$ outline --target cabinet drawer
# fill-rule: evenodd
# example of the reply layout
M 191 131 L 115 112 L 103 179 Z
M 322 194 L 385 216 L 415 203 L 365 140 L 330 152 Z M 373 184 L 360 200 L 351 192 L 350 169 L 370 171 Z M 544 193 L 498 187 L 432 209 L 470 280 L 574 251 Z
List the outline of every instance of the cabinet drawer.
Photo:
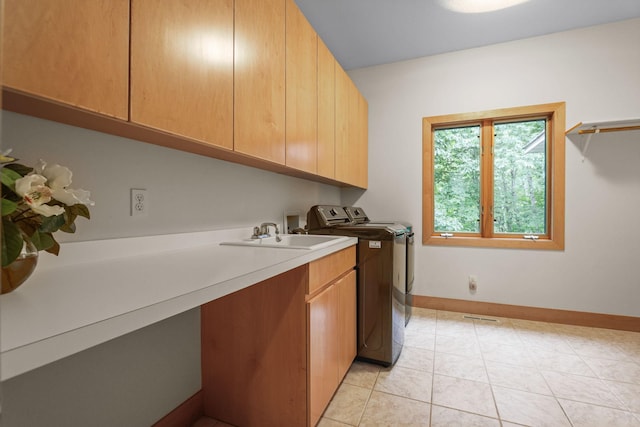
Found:
M 334 253 L 312 262 L 309 265 L 309 277 L 307 294 L 311 295 L 318 290 L 355 266 L 356 258 L 356 248 L 353 246 Z

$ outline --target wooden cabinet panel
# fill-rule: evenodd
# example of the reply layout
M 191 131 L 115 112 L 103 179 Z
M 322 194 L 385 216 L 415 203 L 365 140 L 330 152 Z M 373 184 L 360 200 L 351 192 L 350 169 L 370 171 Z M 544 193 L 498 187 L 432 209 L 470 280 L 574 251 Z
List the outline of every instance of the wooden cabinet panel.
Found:
M 356 356 L 357 350 L 357 314 L 356 285 L 356 271 L 353 270 L 337 282 L 335 286 L 338 296 L 337 342 L 338 342 L 337 354 L 338 360 L 338 381 L 342 380 L 346 374 Z
M 316 33 L 293 0 L 287 0 L 286 9 L 286 152 L 286 165 L 298 169 L 313 173 L 317 172 L 318 85 L 317 75 L 318 67 L 318 38 Z
M 335 72 L 335 179 L 345 183 L 351 183 L 353 180 L 350 164 L 349 125 L 351 118 L 349 114 L 349 99 L 351 92 L 351 81 L 349 77 L 340 65 L 336 63 Z
M 285 0 L 235 0 L 234 90 L 234 150 L 249 155 L 281 164 L 285 164 Z
M 368 103 L 362 94 L 361 94 L 354 85 L 355 93 L 358 103 L 357 117 L 354 117 L 354 121 L 357 128 L 355 140 L 356 142 L 355 154 L 352 161 L 355 163 L 356 173 L 354 184 L 358 187 L 363 188 L 367 188 L 368 184 Z
M 69 0 L 4 0 L 3 43 L 3 79 L 6 86 L 35 95 L 121 119 L 128 119 L 129 25 L 129 0 L 93 0 L 89 1 Z
M 308 339 L 308 389 L 309 425 L 313 426 L 317 423 L 355 357 L 356 347 L 356 274 L 353 268 L 355 264 L 355 247 L 350 247 L 322 258 L 309 264 L 309 294 L 316 292 L 307 302 Z
M 192 0 L 188 2 L 175 2 L 160 0 L 132 0 L 131 35 L 131 121 L 140 124 L 231 149 L 233 148 L 233 69 L 234 21 L 233 0 Z
M 338 341 L 336 337 L 338 330 L 338 289 L 334 286 L 330 286 L 307 303 L 309 328 L 308 332 L 309 376 L 309 394 L 308 398 L 309 406 L 309 425 L 315 426 L 332 397 L 339 384 L 338 373 Z
M 335 78 L 336 61 L 334 57 L 322 40 L 318 37 L 318 128 L 317 161 L 317 174 L 323 176 L 334 179 L 335 175 L 335 155 L 336 115 Z
M 205 415 L 238 426 L 301 426 L 307 424 L 307 333 L 305 291 L 308 271 L 305 265 L 201 306 L 202 344 L 202 386 Z
M 335 178 L 339 181 L 361 188 L 366 188 L 368 181 L 368 152 L 367 148 L 368 142 L 368 108 L 367 103 L 347 74 L 338 64 L 336 70 L 336 165 Z
M 309 266 L 309 277 L 307 294 L 311 295 L 324 286 L 334 280 L 345 272 L 354 267 L 356 262 L 356 250 L 354 245 L 343 250 L 331 254 L 310 263 Z

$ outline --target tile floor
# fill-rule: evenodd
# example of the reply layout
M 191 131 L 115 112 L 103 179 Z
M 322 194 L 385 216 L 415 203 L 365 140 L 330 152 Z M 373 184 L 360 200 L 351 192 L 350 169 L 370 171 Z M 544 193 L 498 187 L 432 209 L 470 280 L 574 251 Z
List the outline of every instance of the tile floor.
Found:
M 405 344 L 398 362 L 391 368 L 355 361 L 319 422 L 318 427 L 370 426 L 497 427 L 534 426 L 613 427 L 640 426 L 640 333 L 609 330 L 414 308 L 412 319 L 406 329 Z M 202 420 L 198 427 L 228 426 L 211 420 Z
M 405 345 L 397 363 L 391 369 L 360 362 L 354 363 L 320 421 L 319 427 L 358 426 L 574 426 L 613 427 L 640 426 L 640 333 L 581 327 L 503 318 L 479 319 L 489 317 L 414 308 L 414 314 L 406 330 Z

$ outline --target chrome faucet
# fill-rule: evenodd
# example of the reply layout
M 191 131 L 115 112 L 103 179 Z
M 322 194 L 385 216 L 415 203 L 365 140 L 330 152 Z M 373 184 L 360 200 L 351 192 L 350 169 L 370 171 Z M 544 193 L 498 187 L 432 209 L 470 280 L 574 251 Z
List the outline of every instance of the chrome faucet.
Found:
M 250 237 L 253 239 L 261 239 L 271 237 L 269 233 L 269 226 L 273 226 L 275 230 L 276 242 L 279 242 L 283 239 L 279 236 L 279 232 L 278 225 L 274 223 L 270 222 L 265 222 L 260 225 L 260 227 L 254 227 L 254 234 Z

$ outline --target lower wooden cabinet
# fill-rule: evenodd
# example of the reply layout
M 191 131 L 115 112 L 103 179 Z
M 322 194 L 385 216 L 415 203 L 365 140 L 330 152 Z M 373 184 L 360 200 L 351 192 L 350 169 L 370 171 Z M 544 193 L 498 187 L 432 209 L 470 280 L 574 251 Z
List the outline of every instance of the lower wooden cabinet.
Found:
M 354 360 L 357 352 L 357 302 L 356 271 L 352 270 L 349 274 L 335 284 L 338 294 L 338 328 L 337 332 L 338 340 L 338 376 L 340 381 L 343 379 Z
M 310 426 L 316 425 L 344 376 L 348 370 L 356 355 L 356 278 L 355 269 L 350 272 L 325 289 L 307 302 L 307 314 L 309 325 L 308 335 L 309 377 L 308 386 Z
M 305 288 L 307 279 L 307 266 L 302 266 L 201 306 L 202 362 L 202 389 L 205 415 L 236 426 L 304 426 L 307 421 L 306 402 L 307 384 Z
M 202 390 L 204 414 L 235 426 L 315 426 L 356 355 L 356 302 L 355 247 L 353 246 L 201 306 L 202 362 Z

